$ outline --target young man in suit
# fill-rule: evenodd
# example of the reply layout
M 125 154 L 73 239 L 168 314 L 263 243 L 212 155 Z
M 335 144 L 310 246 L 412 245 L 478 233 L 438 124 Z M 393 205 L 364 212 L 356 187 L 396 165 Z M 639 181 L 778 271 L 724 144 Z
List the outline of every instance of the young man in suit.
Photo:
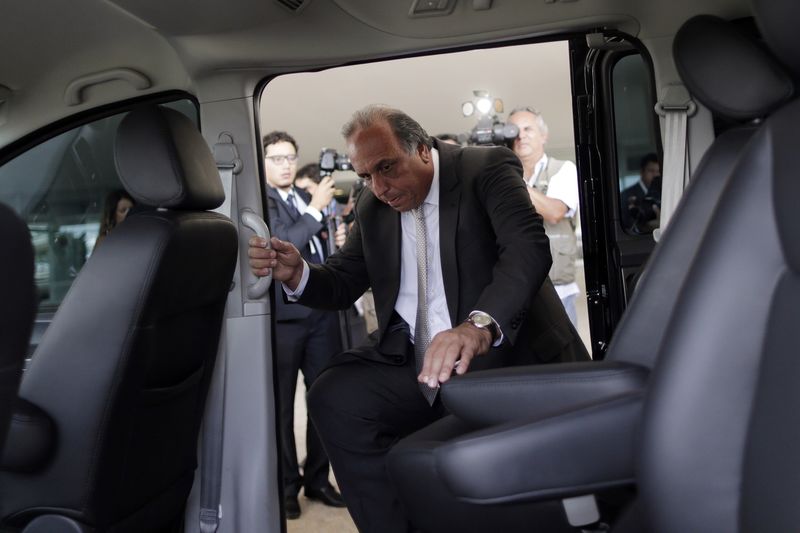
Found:
M 298 372 L 302 371 L 307 389 L 341 346 L 338 328 L 338 318 L 335 313 L 287 303 L 280 297 L 281 289 L 276 287 L 277 294 L 275 310 L 276 316 L 275 340 L 279 386 L 279 402 L 281 433 L 281 455 L 286 516 L 291 519 L 298 518 L 301 512 L 298 499 L 299 489 L 303 486 L 306 497 L 318 500 L 327 505 L 337 507 L 345 506 L 341 496 L 329 482 L 329 463 L 318 434 L 310 418 L 307 423 L 306 456 L 303 475 L 300 474 L 293 428 L 294 401 Z M 322 211 L 333 199 L 333 181 L 329 178 L 322 179 L 312 196 L 293 185 L 297 166 L 297 143 L 288 133 L 274 130 L 263 138 L 269 221 L 272 234 L 282 240 L 292 243 L 304 260 L 312 264 L 321 263 L 325 256 L 325 241 L 318 235 L 324 226 Z
M 377 343 L 338 354 L 316 381 L 309 395 L 309 408 L 327 450 L 350 513 L 360 531 L 405 532 L 410 528 L 385 469 L 385 455 L 398 440 L 447 414 L 436 393 L 439 384 L 472 368 L 589 359 L 547 276 L 552 261 L 541 217 L 532 209 L 518 158 L 507 148 L 462 148 L 431 139 L 419 124 L 400 110 L 371 105 L 357 112 L 343 130 L 353 169 L 369 184 L 355 203 L 355 223 L 343 247 L 323 265 L 309 264 L 291 244 L 272 238 L 272 249 L 265 249 L 265 240 L 255 237 L 250 240 L 250 265 L 256 275 L 272 274 L 283 283 L 288 297 L 315 308 L 340 309 L 349 305 L 371 284 L 379 323 Z

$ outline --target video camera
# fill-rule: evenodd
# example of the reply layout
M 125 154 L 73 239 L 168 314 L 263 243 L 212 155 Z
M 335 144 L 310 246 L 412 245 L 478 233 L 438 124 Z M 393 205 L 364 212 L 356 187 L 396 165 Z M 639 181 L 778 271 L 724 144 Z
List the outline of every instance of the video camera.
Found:
M 519 130 L 516 125 L 504 123 L 497 118 L 498 114 L 503 112 L 503 102 L 499 99 L 493 99 L 487 91 L 477 90 L 472 92 L 476 100 L 464 102 L 462 106 L 462 114 L 466 117 L 472 116 L 476 111 L 479 117 L 478 122 L 469 134 L 469 143 L 475 145 L 497 145 L 510 147 L 519 135 Z
M 475 127 L 471 130 L 469 138 L 470 144 L 477 145 L 497 145 L 510 147 L 519 135 L 519 128 L 513 124 L 501 122 L 492 117 L 486 116 L 482 116 L 479 120 Z
M 320 173 L 322 177 L 331 175 L 333 171 L 353 170 L 349 157 L 345 154 L 339 154 L 336 149 L 326 148 L 322 148 L 319 161 Z
M 653 178 L 648 190 L 640 200 L 633 199 L 627 206 L 628 212 L 633 224 L 634 231 L 638 233 L 649 233 L 653 228 L 658 226 L 660 216 L 662 179 L 660 175 Z
M 353 171 L 351 162 L 347 154 L 339 154 L 336 149 L 328 148 L 322 148 L 320 155 L 319 163 L 320 171 L 320 177 L 330 176 L 335 171 Z M 364 187 L 364 179 L 358 178 L 352 182 L 350 195 L 355 198 L 361 191 Z M 347 204 L 349 197 L 347 191 L 337 187 L 335 194 L 336 201 L 342 204 Z

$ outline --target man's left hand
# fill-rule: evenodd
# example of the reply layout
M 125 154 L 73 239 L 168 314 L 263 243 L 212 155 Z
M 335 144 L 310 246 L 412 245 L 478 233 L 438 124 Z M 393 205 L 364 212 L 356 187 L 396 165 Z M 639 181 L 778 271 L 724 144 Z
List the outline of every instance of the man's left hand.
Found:
M 422 370 L 418 377 L 419 383 L 426 383 L 429 387 L 434 388 L 448 380 L 454 369 L 456 373 L 460 375 L 466 372 L 473 357 L 487 353 L 491 344 L 491 332 L 468 323 L 463 323 L 455 327 L 441 332 L 434 336 L 426 351 Z

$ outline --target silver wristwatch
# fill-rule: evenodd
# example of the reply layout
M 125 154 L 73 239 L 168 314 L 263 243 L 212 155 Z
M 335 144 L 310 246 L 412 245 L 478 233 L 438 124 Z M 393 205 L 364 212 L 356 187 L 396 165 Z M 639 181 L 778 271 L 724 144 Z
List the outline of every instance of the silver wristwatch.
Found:
M 494 342 L 498 337 L 498 329 L 495 322 L 489 314 L 481 311 L 472 311 L 465 321 L 480 329 L 485 329 L 489 331 L 491 335 L 491 342 Z

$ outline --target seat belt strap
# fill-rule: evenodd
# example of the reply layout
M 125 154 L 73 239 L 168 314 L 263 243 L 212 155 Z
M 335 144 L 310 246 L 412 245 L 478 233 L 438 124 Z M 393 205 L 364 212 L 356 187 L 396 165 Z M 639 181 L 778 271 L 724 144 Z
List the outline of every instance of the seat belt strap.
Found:
M 224 425 L 225 388 L 227 352 L 226 345 L 226 336 L 223 329 L 215 367 L 208 393 L 205 413 L 202 430 L 200 476 L 200 502 L 199 521 L 201 533 L 217 533 L 222 515 L 221 497 Z M 215 211 L 230 218 L 232 214 L 234 189 L 233 176 L 241 171 L 242 164 L 231 134 L 224 132 L 218 137 L 218 143 L 214 145 L 213 152 L 225 194 L 225 201 Z
M 686 88 L 680 84 L 667 86 L 661 101 L 654 106 L 657 114 L 665 118 L 665 135 L 660 216 L 660 226 L 654 233 L 654 239 L 658 239 L 668 223 L 681 197 L 683 191 L 689 179 L 688 134 L 688 117 L 694 115 L 697 109 Z
M 242 167 L 242 163 L 236 146 L 233 142 L 232 135 L 227 132 L 222 132 L 219 136 L 218 141 L 213 147 L 213 153 L 218 169 L 225 194 L 225 199 L 221 206 L 213 210 L 232 219 L 232 199 L 234 190 L 233 181 L 233 175 L 241 173 Z
M 202 431 L 201 458 L 200 509 L 199 516 L 201 533 L 216 533 L 222 516 L 221 495 L 224 424 L 225 388 L 226 370 L 226 350 L 225 333 L 223 332 L 217 356 L 216 363 L 209 389 Z

